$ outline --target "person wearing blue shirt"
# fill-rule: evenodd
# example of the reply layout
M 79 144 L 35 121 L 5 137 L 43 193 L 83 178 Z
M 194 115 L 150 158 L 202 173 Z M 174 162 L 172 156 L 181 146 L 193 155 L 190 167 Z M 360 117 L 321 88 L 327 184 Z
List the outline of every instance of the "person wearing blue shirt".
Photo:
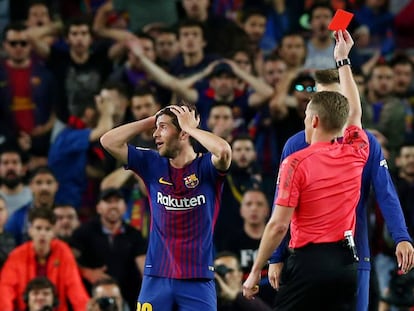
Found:
M 374 135 L 366 130 L 370 145 L 369 152 L 369 157 L 363 171 L 360 199 L 356 211 L 357 215 L 356 220 L 356 229 L 355 236 L 357 251 L 359 257 L 358 272 L 357 304 L 356 311 L 364 311 L 368 310 L 369 286 L 370 268 L 371 269 L 369 244 L 368 237 L 368 223 L 366 207 L 371 185 L 372 185 L 375 191 L 375 196 L 390 233 L 396 245 L 396 255 L 399 268 L 406 272 L 412 267 L 414 252 L 407 229 L 399 200 L 389 173 L 387 163 L 382 152 L 381 147 Z M 279 288 L 279 281 L 286 253 L 288 239 L 286 236 L 284 241 L 273 254 L 269 261 L 269 281 L 274 288 Z M 335 70 L 330 69 L 317 71 L 315 75 L 316 81 L 317 91 L 327 90 L 336 91 L 340 91 L 339 79 L 335 74 Z M 280 161 L 282 161 L 291 154 L 307 147 L 308 145 L 305 141 L 305 133 L 302 131 L 288 139 L 283 149 Z M 277 190 L 276 188 L 275 199 L 277 196 Z

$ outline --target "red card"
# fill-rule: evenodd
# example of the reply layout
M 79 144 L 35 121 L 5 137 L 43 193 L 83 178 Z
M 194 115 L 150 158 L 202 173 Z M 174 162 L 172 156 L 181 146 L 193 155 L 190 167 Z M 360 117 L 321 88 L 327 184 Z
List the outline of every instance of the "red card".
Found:
M 338 9 L 335 14 L 330 23 L 328 26 L 328 29 L 334 31 L 341 30 L 345 30 L 348 26 L 354 14 L 343 10 L 342 9 Z

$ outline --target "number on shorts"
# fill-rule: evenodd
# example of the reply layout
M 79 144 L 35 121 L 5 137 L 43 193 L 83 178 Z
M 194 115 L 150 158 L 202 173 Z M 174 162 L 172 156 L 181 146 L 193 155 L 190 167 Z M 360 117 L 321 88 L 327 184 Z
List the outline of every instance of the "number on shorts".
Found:
M 149 303 L 143 303 L 142 306 L 140 302 L 137 303 L 137 307 L 136 311 L 153 311 L 152 305 Z

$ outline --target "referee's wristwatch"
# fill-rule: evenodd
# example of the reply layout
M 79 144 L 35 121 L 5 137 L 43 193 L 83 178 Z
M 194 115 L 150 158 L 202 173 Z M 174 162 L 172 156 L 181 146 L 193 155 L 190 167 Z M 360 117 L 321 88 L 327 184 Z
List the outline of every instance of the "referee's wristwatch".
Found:
M 351 64 L 351 62 L 349 58 L 344 58 L 346 59 L 337 60 L 336 62 L 336 66 L 338 69 L 343 66 L 348 65 L 350 66 Z

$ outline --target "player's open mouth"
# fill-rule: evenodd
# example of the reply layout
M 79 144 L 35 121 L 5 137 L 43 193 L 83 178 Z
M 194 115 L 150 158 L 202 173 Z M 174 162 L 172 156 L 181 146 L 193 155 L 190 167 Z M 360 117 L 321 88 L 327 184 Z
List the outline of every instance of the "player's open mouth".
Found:
M 156 145 L 157 149 L 162 148 L 160 147 L 164 144 L 160 142 L 156 142 Z

